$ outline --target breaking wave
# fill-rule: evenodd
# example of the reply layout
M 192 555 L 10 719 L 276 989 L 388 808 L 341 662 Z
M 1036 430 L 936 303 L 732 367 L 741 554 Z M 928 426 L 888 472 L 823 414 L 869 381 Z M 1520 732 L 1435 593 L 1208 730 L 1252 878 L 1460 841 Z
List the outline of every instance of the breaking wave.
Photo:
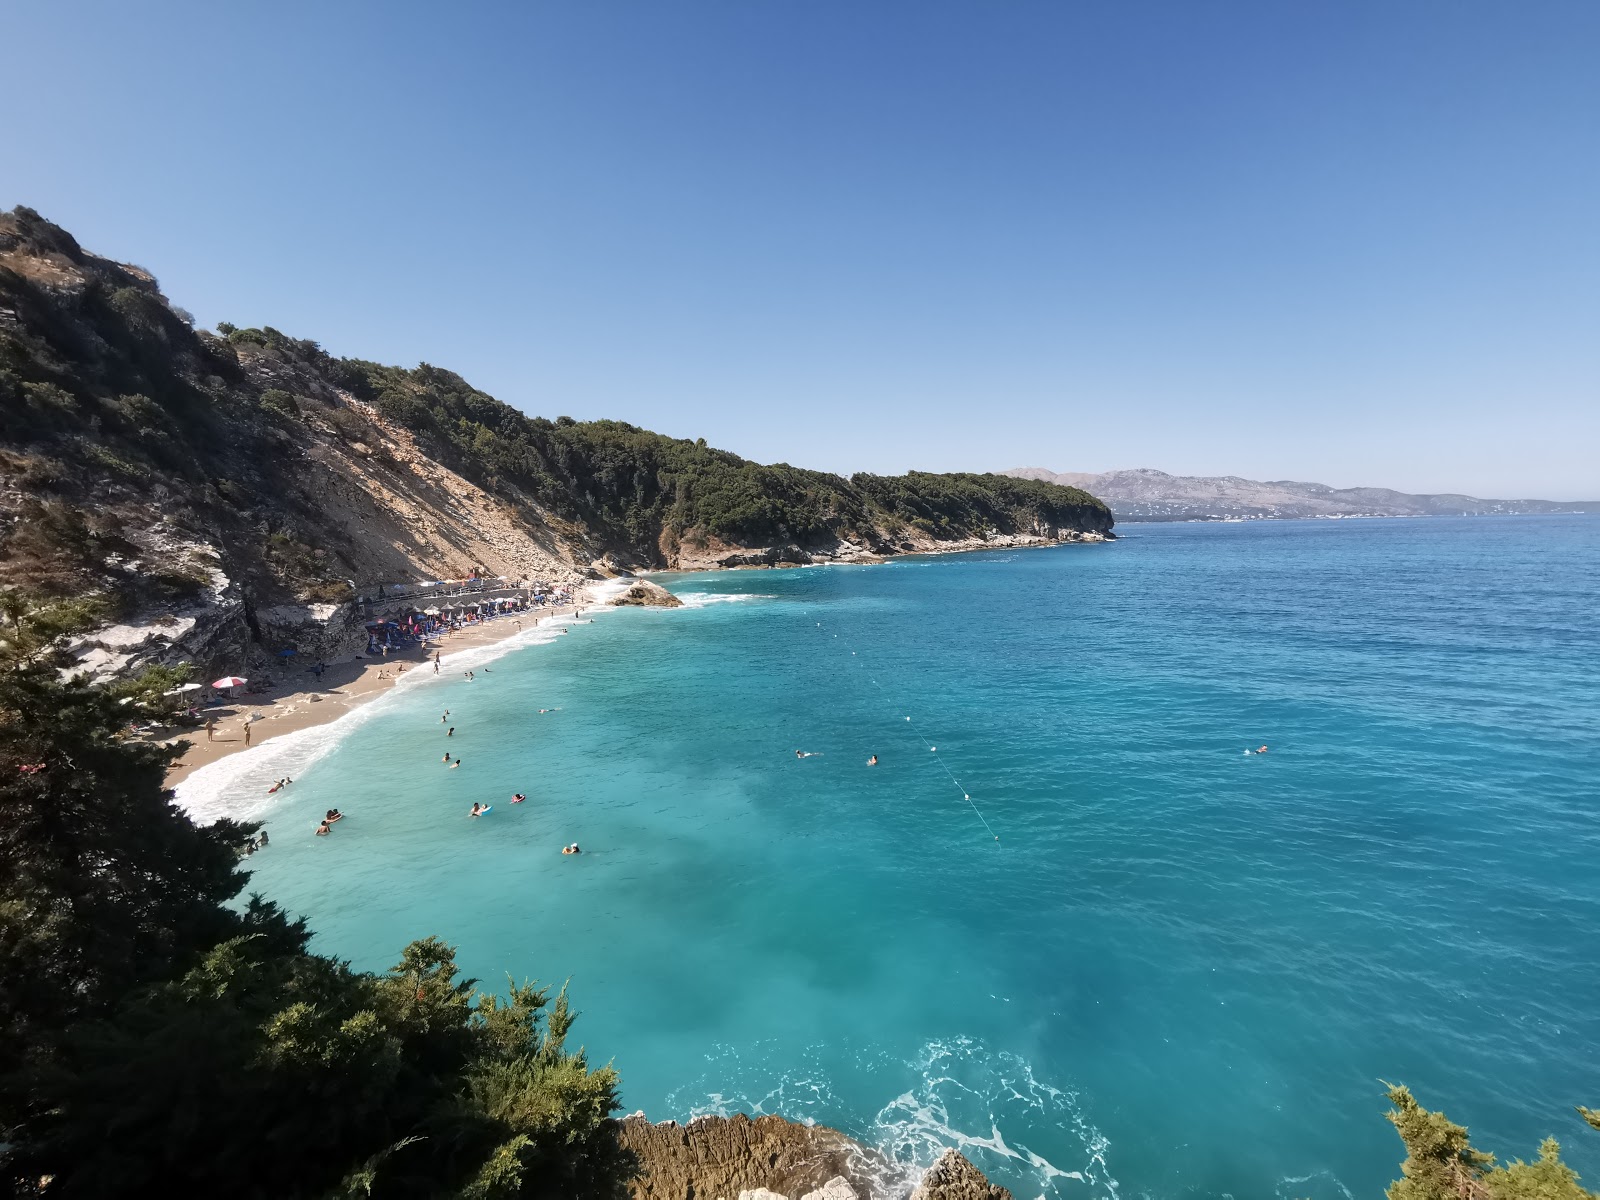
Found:
M 863 1164 L 884 1195 L 906 1194 L 947 1149 L 957 1149 L 994 1181 L 1011 1188 L 1017 1195 L 1050 1198 L 1118 1197 L 1118 1185 L 1108 1166 L 1109 1141 L 1085 1116 L 1078 1092 L 1039 1080 L 1028 1062 L 1016 1054 L 991 1051 L 974 1039 L 959 1037 L 928 1042 L 908 1060 L 880 1053 L 858 1054 L 841 1065 L 838 1047 L 813 1046 L 803 1053 L 798 1067 L 777 1072 L 769 1064 L 793 1059 L 773 1046 L 757 1045 L 744 1053 L 722 1046 L 709 1055 L 706 1076 L 668 1096 L 673 1115 L 685 1120 L 708 1114 L 775 1113 L 794 1120 L 836 1127 L 883 1156 L 885 1164 Z M 849 1114 L 867 1110 L 860 1097 L 886 1094 L 885 1085 L 900 1090 L 864 1125 Z M 1039 1148 L 1047 1137 L 1049 1157 Z

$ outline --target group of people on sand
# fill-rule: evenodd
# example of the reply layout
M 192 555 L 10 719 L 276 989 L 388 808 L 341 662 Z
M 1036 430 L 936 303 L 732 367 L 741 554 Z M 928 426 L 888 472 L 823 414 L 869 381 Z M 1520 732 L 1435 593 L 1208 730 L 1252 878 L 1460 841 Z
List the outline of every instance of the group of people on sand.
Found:
M 325 836 L 331 833 L 331 826 L 344 818 L 344 814 L 337 808 L 327 810 L 324 818 L 315 831 L 317 836 Z

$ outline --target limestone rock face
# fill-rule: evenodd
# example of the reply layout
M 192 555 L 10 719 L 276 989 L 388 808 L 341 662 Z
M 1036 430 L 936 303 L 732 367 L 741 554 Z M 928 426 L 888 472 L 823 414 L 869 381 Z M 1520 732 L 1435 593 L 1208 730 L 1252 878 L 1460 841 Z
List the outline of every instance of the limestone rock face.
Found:
M 646 580 L 637 580 L 610 602 L 615 606 L 644 606 L 670 608 L 682 607 L 682 601 L 661 586 Z
M 857 1200 L 870 1195 L 862 1149 L 835 1130 L 795 1123 L 776 1116 L 749 1117 L 739 1113 L 731 1118 L 707 1117 L 682 1126 L 671 1121 L 653 1125 L 640 1114 L 618 1121 L 619 1142 L 639 1158 L 640 1173 L 631 1186 L 633 1200 L 737 1200 L 741 1195 L 796 1198 L 841 1182 Z M 845 1200 L 846 1193 L 836 1189 L 826 1200 Z
M 1008 1189 L 992 1184 L 971 1162 L 958 1152 L 952 1149 L 947 1151 L 926 1174 L 922 1182 L 912 1194 L 911 1200 L 1013 1200 L 1012 1194 Z
M 652 1125 L 641 1112 L 616 1123 L 619 1143 L 638 1159 L 639 1173 L 630 1185 L 632 1200 L 1014 1200 L 1009 1190 L 993 1185 L 963 1155 L 949 1150 L 914 1189 L 905 1167 L 831 1129 L 792 1122 L 776 1116 L 701 1117 L 685 1125 L 670 1121 Z

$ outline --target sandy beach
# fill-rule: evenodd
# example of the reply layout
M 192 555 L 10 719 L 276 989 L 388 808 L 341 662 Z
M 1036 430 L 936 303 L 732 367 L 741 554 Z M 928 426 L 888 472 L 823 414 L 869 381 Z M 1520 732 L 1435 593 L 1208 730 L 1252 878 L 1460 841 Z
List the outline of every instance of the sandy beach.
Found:
M 567 616 L 594 605 L 586 596 L 575 606 L 544 608 L 515 616 L 503 616 L 445 634 L 440 638 L 383 658 L 356 656 L 328 662 L 319 682 L 307 668 L 293 668 L 286 679 L 266 691 L 202 710 L 218 723 L 210 741 L 203 727 L 160 739 L 168 745 L 188 741 L 188 747 L 167 775 L 168 786 L 176 785 L 203 766 L 285 734 L 331 722 L 390 690 L 404 672 L 433 670 L 432 658 L 436 650 L 445 656 L 506 640 L 540 621 Z M 248 724 L 250 739 L 247 745 L 245 730 Z

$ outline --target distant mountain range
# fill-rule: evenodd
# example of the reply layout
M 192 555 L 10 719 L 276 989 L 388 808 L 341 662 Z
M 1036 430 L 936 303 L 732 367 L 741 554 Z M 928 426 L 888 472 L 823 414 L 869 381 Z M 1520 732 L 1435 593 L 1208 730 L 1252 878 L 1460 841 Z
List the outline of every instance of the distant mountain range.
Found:
M 1108 504 L 1118 521 L 1389 516 L 1439 516 L 1600 512 L 1600 501 L 1558 502 L 1533 499 L 1499 500 L 1452 494 L 1410 494 L 1383 488 L 1334 488 L 1324 484 L 1287 481 L 1257 481 L 1234 477 L 1176 476 L 1152 469 L 1132 469 L 1098 473 L 1056 473 L 1040 467 L 1022 467 L 1001 472 L 1005 475 L 1083 489 Z

